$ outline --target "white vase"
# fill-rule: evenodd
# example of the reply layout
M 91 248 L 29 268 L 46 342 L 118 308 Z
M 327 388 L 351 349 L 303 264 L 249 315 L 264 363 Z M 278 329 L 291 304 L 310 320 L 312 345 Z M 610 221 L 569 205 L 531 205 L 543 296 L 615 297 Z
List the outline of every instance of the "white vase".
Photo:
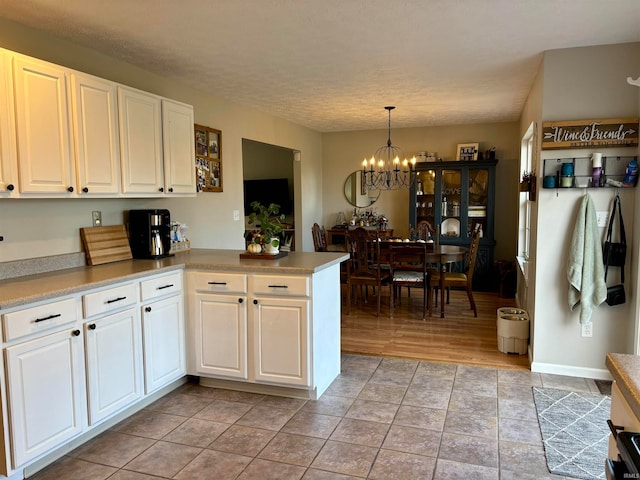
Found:
M 274 255 L 279 253 L 279 246 L 275 246 L 271 243 L 264 245 L 264 252 L 268 254 L 272 254 Z

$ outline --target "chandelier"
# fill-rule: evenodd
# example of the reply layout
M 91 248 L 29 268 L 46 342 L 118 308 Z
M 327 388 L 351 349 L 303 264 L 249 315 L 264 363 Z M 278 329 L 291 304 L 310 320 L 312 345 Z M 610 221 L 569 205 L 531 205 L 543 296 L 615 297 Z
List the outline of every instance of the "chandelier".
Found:
M 409 188 L 415 183 L 416 177 L 416 172 L 415 168 L 416 158 L 414 157 L 410 160 L 405 159 L 402 151 L 399 147 L 392 145 L 390 134 L 391 112 L 396 106 L 386 106 L 385 109 L 389 111 L 388 130 L 388 139 L 387 144 L 377 149 L 374 155 L 369 161 L 365 158 L 362 163 L 363 168 L 364 183 L 367 189 L 388 190 L 394 190 L 402 188 Z

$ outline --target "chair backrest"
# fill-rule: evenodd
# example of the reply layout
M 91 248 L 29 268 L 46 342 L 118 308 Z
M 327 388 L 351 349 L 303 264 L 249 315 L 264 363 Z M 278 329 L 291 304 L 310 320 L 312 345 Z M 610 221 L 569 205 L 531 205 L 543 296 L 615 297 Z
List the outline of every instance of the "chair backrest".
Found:
M 350 274 L 365 273 L 369 274 L 377 269 L 379 275 L 380 267 L 379 263 L 380 249 L 380 243 L 364 228 L 359 227 L 355 229 L 348 231 L 346 236 L 346 240 L 347 251 L 350 255 L 349 267 Z
M 324 227 L 320 227 L 317 223 L 314 223 L 312 227 L 312 235 L 314 244 L 314 248 L 316 252 L 320 252 L 327 251 L 327 240 L 326 231 Z
M 435 230 L 429 221 L 424 220 L 420 221 L 412 231 L 414 239 L 419 240 L 430 240 L 431 236 L 435 231 Z
M 468 255 L 468 268 L 466 273 L 468 282 L 472 282 L 473 275 L 475 267 L 477 255 L 479 249 L 480 235 L 480 230 L 481 224 L 477 223 L 474 227 L 470 244 Z
M 393 273 L 398 270 L 407 271 L 416 271 L 421 272 L 426 276 L 427 269 L 426 248 L 426 244 L 416 243 L 418 244 L 404 245 L 401 244 L 389 246 L 389 259 L 390 273 L 393 279 Z

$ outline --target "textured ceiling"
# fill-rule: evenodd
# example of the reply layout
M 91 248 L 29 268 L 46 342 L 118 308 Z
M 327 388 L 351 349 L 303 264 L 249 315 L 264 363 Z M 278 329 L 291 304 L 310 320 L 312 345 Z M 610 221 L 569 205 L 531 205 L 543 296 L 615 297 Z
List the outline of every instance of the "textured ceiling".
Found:
M 387 128 L 386 104 L 397 106 L 392 115 L 392 127 L 402 127 L 510 121 L 518 119 L 545 50 L 570 47 L 640 41 L 640 0 L 38 0 L 0 0 L 0 16 L 72 41 L 210 93 L 323 132 Z

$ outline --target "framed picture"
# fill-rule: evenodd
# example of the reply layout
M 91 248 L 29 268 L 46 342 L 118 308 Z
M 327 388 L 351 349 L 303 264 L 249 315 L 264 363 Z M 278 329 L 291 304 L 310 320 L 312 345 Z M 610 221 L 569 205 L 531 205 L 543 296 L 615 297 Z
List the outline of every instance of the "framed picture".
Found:
M 196 159 L 195 157 L 197 191 L 210 192 L 223 192 L 222 164 L 222 156 L 221 149 L 222 145 L 221 132 L 222 131 L 201 125 L 195 125 L 194 130 Z
M 468 143 L 464 144 L 457 144 L 457 151 L 456 160 L 465 161 L 473 160 L 477 160 L 478 158 L 479 143 Z

